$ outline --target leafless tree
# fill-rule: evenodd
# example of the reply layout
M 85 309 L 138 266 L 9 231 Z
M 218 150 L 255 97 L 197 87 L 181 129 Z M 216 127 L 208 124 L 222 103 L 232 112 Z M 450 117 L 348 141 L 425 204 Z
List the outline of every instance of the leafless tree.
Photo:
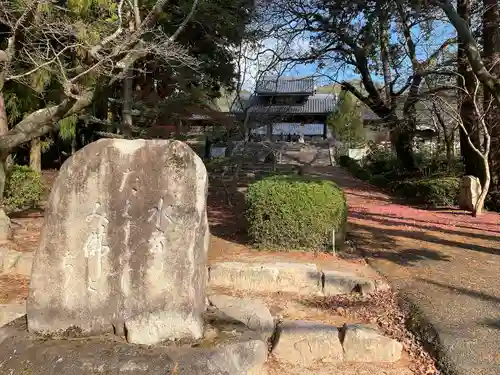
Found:
M 277 1 L 269 12 L 276 35 L 300 35 L 312 43 L 296 58 L 303 61 L 310 61 L 314 60 L 325 68 L 338 69 L 349 66 L 359 73 L 364 91 L 360 90 L 349 81 L 342 82 L 344 88 L 352 93 L 382 119 L 391 129 L 391 137 L 401 162 L 409 169 L 415 169 L 415 163 L 412 153 L 412 142 L 416 124 L 416 103 L 423 97 L 432 93 L 422 89 L 422 84 L 426 76 L 443 73 L 435 67 L 437 59 L 452 45 L 456 43 L 456 39 L 451 37 L 438 46 L 429 47 L 427 56 L 423 58 L 420 51 L 428 45 L 425 39 L 416 35 L 415 29 L 424 27 L 425 23 L 433 19 L 431 15 L 424 17 L 418 17 L 413 13 L 408 12 L 408 4 L 402 1 L 365 3 L 361 1 L 346 2 L 328 4 L 314 0 L 294 0 L 290 1 Z M 377 85 L 374 79 L 374 74 L 379 74 L 384 81 L 383 85 Z M 406 98 L 399 115 L 397 109 L 402 97 Z M 390 33 L 397 42 L 388 43 Z M 450 87 L 439 87 L 432 90 L 446 90 Z
M 455 155 L 456 141 L 458 137 L 459 126 L 454 117 L 450 117 L 447 111 L 443 110 L 443 101 L 446 101 L 446 108 L 451 107 L 456 107 L 459 100 L 456 90 L 448 90 L 448 91 L 436 93 L 427 97 L 421 101 L 421 105 L 425 110 L 425 115 L 420 120 L 433 124 L 434 131 L 438 134 L 438 152 L 442 151 L 444 145 L 445 153 L 449 171 L 452 166 Z M 426 82 L 427 87 L 430 89 L 432 85 Z
M 239 46 L 235 53 L 237 72 L 237 80 L 235 91 L 224 99 L 228 102 L 222 104 L 229 109 L 230 114 L 234 116 L 239 139 L 241 139 L 231 151 L 229 162 L 225 167 L 221 177 L 224 183 L 227 203 L 231 205 L 231 193 L 225 182 L 230 171 L 231 175 L 229 178 L 230 186 L 236 188 L 239 175 L 244 160 L 248 153 L 248 148 L 251 134 L 258 128 L 277 122 L 289 113 L 286 105 L 281 107 L 281 111 L 276 111 L 274 107 L 261 106 L 256 102 L 257 96 L 255 92 L 256 85 L 264 79 L 271 77 L 277 83 L 296 63 L 284 61 L 284 57 L 290 54 L 291 43 L 280 40 L 273 40 L 263 36 L 256 39 L 246 40 Z M 255 29 L 260 29 L 264 26 L 257 17 L 249 27 Z M 259 142 L 259 147 L 273 153 L 266 142 Z
M 481 141 L 479 145 L 474 144 L 472 140 L 471 131 L 467 129 L 461 116 L 460 112 L 455 103 L 445 99 L 441 96 L 434 96 L 435 103 L 441 107 L 443 113 L 450 117 L 466 135 L 469 145 L 481 161 L 482 175 L 484 175 L 484 180 L 481 184 L 481 193 L 472 212 L 473 216 L 477 216 L 481 214 L 484 207 L 484 203 L 490 187 L 491 178 L 489 158 L 491 150 L 491 136 L 492 128 L 487 123 L 487 117 L 490 111 L 494 108 L 491 101 L 487 104 L 483 106 L 484 102 L 482 92 L 482 85 L 480 80 L 476 78 L 473 91 L 467 91 L 460 85 L 457 86 L 457 91 L 461 91 L 461 97 L 473 104 L 473 112 L 478 124 L 479 129 L 472 129 L 472 131 L 477 132 L 481 135 Z M 496 124 L 497 128 L 500 124 Z
M 156 25 L 168 0 L 157 0 L 149 10 L 145 11 L 141 20 L 138 2 L 119 0 L 116 11 L 117 22 L 100 22 L 98 29 L 90 22 L 85 22 L 83 18 L 76 19 L 65 9 L 48 0 L 25 0 L 24 6 L 20 8 L 14 2 L 3 0 L 0 4 L 0 22 L 9 27 L 7 47 L 0 52 L 1 67 L 0 72 L 0 196 L 2 196 L 5 182 L 6 162 L 7 157 L 16 147 L 57 129 L 59 120 L 80 113 L 91 105 L 97 87 L 107 86 L 126 78 L 137 60 L 147 57 L 167 64 L 175 61 L 191 66 L 196 66 L 196 60 L 188 55 L 187 51 L 175 42 L 196 9 L 198 0 L 194 0 L 191 11 L 172 35 L 165 35 Z M 29 85 L 32 76 L 43 71 L 59 78 L 63 91 L 58 101 L 29 114 L 9 130 L 4 101 L 4 85 L 10 81 L 15 81 Z M 133 27 L 128 27 L 127 20 L 124 15 L 126 11 L 134 14 Z
M 434 0 L 429 2 L 429 4 L 436 5 L 443 11 L 448 18 L 450 22 L 456 30 L 458 36 L 461 40 L 462 45 L 472 70 L 476 76 L 489 92 L 499 106 L 500 104 L 500 77 L 493 74 L 492 75 L 491 66 L 487 67 L 481 53 L 481 49 L 474 36 L 470 26 L 460 15 L 457 9 L 450 0 Z

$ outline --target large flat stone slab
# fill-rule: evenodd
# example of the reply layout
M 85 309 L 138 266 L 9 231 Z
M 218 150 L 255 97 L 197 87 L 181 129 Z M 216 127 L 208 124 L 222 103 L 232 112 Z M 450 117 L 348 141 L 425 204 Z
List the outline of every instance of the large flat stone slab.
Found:
M 273 352 L 278 360 L 297 365 L 308 366 L 319 360 L 326 362 L 338 362 L 343 360 L 343 350 L 340 341 L 337 327 L 317 322 L 284 320 L 279 328 L 279 336 Z
M 324 270 L 323 275 L 324 280 L 323 291 L 324 295 L 328 296 L 332 295 L 349 294 L 356 292 L 363 294 L 370 294 L 376 290 L 376 285 L 374 281 L 366 278 L 361 277 L 352 273 L 333 271 L 328 271 Z
M 214 348 L 182 348 L 174 349 L 157 345 L 151 347 L 131 344 L 105 336 L 67 340 L 42 339 L 30 334 L 17 323 L 0 329 L 0 374 L 19 375 L 108 375 L 112 374 L 127 375 L 252 375 L 263 374 L 260 370 L 267 358 L 267 344 L 259 340 L 251 340 L 232 343 Z
M 233 262 L 223 262 L 210 265 L 209 274 L 209 286 L 227 287 L 235 289 L 274 292 L 293 292 L 299 294 L 313 294 L 321 291 L 321 274 L 317 269 L 316 265 L 312 264 L 284 263 L 279 262 L 275 263 L 255 263 Z
M 274 320 L 268 308 L 261 302 L 256 300 L 244 299 L 234 297 L 225 295 L 213 295 L 208 297 L 211 305 L 222 313 L 225 317 L 239 321 L 246 325 L 250 329 L 262 334 L 265 339 L 269 339 L 274 331 Z
M 393 362 L 397 361 L 401 358 L 402 350 L 402 344 L 397 341 L 385 336 L 377 329 L 369 325 L 357 324 L 345 325 L 342 329 L 344 356 L 346 361 L 367 362 Z
M 182 142 L 166 140 L 131 140 L 103 139 L 85 146 L 66 161 L 61 168 L 48 200 L 39 249 L 35 252 L 27 309 L 29 331 L 54 336 L 63 335 L 68 331 L 85 336 L 114 332 L 136 344 L 154 344 L 167 339 L 195 339 L 201 337 L 203 330 L 202 314 L 205 308 L 206 264 L 209 236 L 206 206 L 208 180 L 204 164 L 192 149 Z

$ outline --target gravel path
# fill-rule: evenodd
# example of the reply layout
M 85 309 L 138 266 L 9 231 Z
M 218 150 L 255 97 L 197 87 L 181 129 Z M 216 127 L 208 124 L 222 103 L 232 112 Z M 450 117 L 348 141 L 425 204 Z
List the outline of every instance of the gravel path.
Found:
M 391 283 L 414 303 L 435 328 L 444 354 L 442 366 L 445 373 L 464 375 L 500 375 L 500 215 L 489 212 L 475 219 L 465 212 L 453 209 L 429 210 L 406 206 L 369 185 L 351 177 L 340 168 L 318 167 L 313 172 L 336 181 L 346 192 L 350 211 L 349 230 L 360 249 L 364 251 L 369 263 L 389 279 Z

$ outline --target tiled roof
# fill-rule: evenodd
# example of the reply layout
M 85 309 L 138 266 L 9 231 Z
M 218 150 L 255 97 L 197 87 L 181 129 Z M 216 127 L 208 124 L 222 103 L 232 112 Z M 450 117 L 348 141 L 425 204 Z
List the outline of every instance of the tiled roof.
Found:
M 257 83 L 255 91 L 258 94 L 266 94 L 279 93 L 283 94 L 306 93 L 312 94 L 314 91 L 314 79 L 311 77 L 262 77 Z
M 300 104 L 282 105 L 266 105 L 258 103 L 258 98 L 255 97 L 251 98 L 241 98 L 245 105 L 250 105 L 249 112 L 261 114 L 267 113 L 272 114 L 277 114 L 281 113 L 286 114 L 292 113 L 294 114 L 301 113 L 318 114 L 329 113 L 334 111 L 336 99 L 334 94 L 316 94 L 315 95 L 309 96 L 304 103 Z M 238 104 L 233 107 L 233 112 L 242 112 L 242 106 Z M 250 102 L 256 103 L 253 106 Z
M 432 115 L 428 108 L 422 107 L 424 108 L 418 108 L 417 113 L 417 123 L 416 127 L 418 131 L 429 130 L 435 130 L 433 125 L 430 122 L 430 118 Z M 385 122 L 369 108 L 363 105 L 363 117 L 364 121 L 370 121 L 381 125 Z M 399 108 L 396 112 L 401 119 L 403 117 L 402 110 Z

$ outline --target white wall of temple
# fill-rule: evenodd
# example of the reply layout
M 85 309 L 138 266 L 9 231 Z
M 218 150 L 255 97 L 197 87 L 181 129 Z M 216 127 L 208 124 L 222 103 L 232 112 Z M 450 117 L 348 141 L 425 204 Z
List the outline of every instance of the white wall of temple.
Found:
M 322 136 L 324 133 L 324 124 L 322 123 L 300 124 L 302 123 L 272 123 L 272 135 L 279 135 L 283 134 L 285 136 L 289 134 L 293 135 L 316 136 Z M 267 134 L 267 125 L 262 125 L 264 126 L 256 127 L 250 131 L 254 134 L 258 134 L 263 135 Z M 330 137 L 331 133 L 329 129 L 327 129 L 327 136 Z

